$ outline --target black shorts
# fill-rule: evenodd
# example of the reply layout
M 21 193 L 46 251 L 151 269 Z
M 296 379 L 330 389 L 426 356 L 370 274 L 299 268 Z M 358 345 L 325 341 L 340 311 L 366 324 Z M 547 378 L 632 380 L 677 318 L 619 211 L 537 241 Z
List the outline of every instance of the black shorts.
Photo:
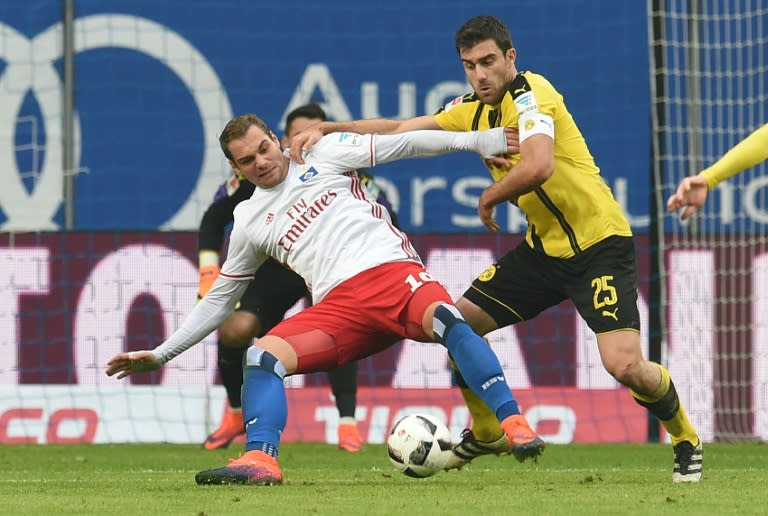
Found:
M 245 311 L 255 314 L 260 318 L 264 334 L 283 319 L 286 311 L 308 294 L 305 282 L 299 275 L 273 259 L 268 259 L 257 271 L 237 306 L 237 310 Z
M 531 319 L 546 309 L 567 299 L 571 300 L 582 317 L 596 334 L 605 333 L 622 329 L 640 330 L 640 319 L 637 304 L 637 278 L 634 245 L 631 237 L 612 236 L 590 247 L 579 255 L 566 259 L 553 258 L 531 248 L 524 241 L 481 274 L 464 293 L 464 297 L 476 304 L 489 314 L 500 327 Z

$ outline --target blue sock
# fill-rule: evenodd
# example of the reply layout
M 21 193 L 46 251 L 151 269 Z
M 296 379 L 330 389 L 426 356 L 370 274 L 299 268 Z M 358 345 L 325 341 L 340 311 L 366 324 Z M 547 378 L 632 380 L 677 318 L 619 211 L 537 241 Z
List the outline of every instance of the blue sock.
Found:
M 520 414 L 518 404 L 505 380 L 500 362 L 495 354 L 480 336 L 476 334 L 453 305 L 442 304 L 436 309 L 433 324 L 436 340 L 447 348 L 467 385 L 495 412 L 498 420 L 503 421 L 507 416 Z
M 278 455 L 280 437 L 286 425 L 287 419 L 287 403 L 283 379 L 286 373 L 285 367 L 278 359 L 268 352 L 252 345 L 245 354 L 243 393 L 243 413 L 247 436 L 246 451 L 260 450 L 274 457 Z

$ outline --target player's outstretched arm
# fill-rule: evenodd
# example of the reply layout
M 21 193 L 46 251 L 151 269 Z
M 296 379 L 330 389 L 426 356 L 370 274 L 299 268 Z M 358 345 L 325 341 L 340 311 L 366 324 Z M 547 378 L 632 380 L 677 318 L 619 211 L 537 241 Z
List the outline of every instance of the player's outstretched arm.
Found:
M 433 116 L 426 115 L 405 120 L 375 119 L 370 119 L 342 122 L 335 122 L 327 121 L 316 124 L 303 131 L 296 134 L 292 139 L 290 152 L 291 159 L 299 163 L 304 163 L 303 154 L 309 151 L 320 138 L 327 134 L 334 132 L 348 132 L 362 134 L 394 134 L 418 130 L 440 129 Z
M 219 277 L 210 292 L 199 302 L 177 330 L 164 342 L 152 350 L 117 353 L 107 364 L 106 373 L 109 377 L 117 374 L 119 379 L 137 372 L 153 371 L 201 341 L 218 327 L 234 310 L 236 303 L 242 296 L 250 283 L 246 280 L 235 280 Z
M 388 135 L 374 135 L 375 139 L 375 164 L 381 164 L 403 159 L 436 156 L 459 151 L 474 152 L 484 157 L 499 155 L 507 152 L 517 139 L 510 128 L 501 127 L 483 131 L 456 132 L 437 130 L 420 130 Z
M 733 147 L 712 165 L 695 176 L 683 179 L 675 193 L 668 199 L 667 206 L 670 212 L 684 207 L 686 208 L 681 215 L 681 220 L 686 220 L 700 209 L 706 201 L 707 192 L 723 181 L 754 166 L 768 158 L 768 123 L 753 132 Z

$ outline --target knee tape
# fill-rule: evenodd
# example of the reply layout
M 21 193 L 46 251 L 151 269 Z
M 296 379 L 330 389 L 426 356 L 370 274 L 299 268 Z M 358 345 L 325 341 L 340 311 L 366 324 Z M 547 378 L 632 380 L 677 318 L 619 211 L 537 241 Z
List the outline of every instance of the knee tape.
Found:
M 274 355 L 263 349 L 255 346 L 251 346 L 246 353 L 245 362 L 245 367 L 253 367 L 264 370 L 273 374 L 282 380 L 287 373 L 285 366 Z

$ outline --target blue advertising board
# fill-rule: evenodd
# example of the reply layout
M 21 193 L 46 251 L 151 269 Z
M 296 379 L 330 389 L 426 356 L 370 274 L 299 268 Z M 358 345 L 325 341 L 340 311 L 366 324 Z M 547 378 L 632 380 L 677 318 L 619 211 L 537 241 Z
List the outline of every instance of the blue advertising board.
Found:
M 491 13 L 501 17 L 509 26 L 518 53 L 517 68 L 544 74 L 561 91 L 605 178 L 626 211 L 636 232 L 647 231 L 649 222 L 650 116 L 648 29 L 645 3 L 540 0 L 465 2 L 446 1 L 332 2 L 281 1 L 255 2 L 80 0 L 75 2 L 75 171 L 61 171 L 62 3 L 57 0 L 12 0 L 0 4 L 0 230 L 56 230 L 63 226 L 62 186 L 64 173 L 75 173 L 74 230 L 151 229 L 193 230 L 229 168 L 218 147 L 218 133 L 233 115 L 256 112 L 281 136 L 285 113 L 307 101 L 318 101 L 333 119 L 408 117 L 432 113 L 454 97 L 469 91 L 453 42 L 456 29 L 472 15 Z M 403 228 L 411 232 L 485 232 L 476 215 L 476 200 L 490 179 L 477 156 L 459 154 L 426 160 L 412 160 L 378 167 L 374 172 L 398 209 Z M 526 227 L 523 217 L 503 206 L 497 214 L 504 230 L 518 233 Z

